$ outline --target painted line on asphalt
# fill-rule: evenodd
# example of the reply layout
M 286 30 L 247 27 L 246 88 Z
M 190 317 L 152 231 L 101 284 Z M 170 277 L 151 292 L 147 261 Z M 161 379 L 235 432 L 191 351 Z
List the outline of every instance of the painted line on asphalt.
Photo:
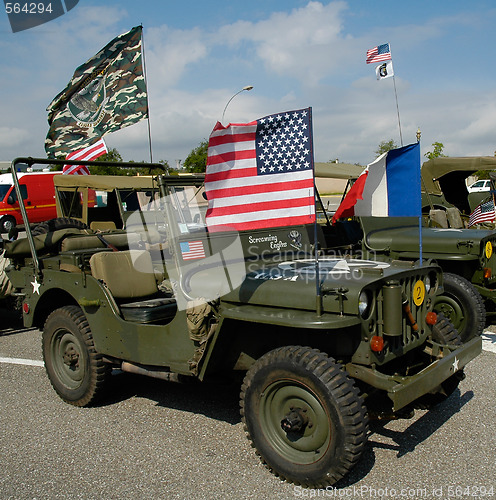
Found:
M 0 363 L 13 364 L 20 365 L 35 366 L 44 367 L 44 361 L 26 359 L 16 358 L 0 357 Z
M 482 333 L 481 338 L 482 336 L 482 348 L 483 350 L 492 352 L 496 353 L 496 334 L 488 331 L 487 330 Z
M 13 364 L 20 365 L 33 366 L 44 367 L 44 361 L 16 358 L 0 357 L 0 363 Z M 484 331 L 481 336 L 482 338 L 482 350 L 488 351 L 496 353 L 496 334 L 488 331 Z

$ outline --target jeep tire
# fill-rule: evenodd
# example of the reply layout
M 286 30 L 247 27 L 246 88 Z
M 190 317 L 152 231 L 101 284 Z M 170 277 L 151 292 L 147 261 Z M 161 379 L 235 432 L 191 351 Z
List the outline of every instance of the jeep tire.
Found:
M 340 365 L 323 353 L 309 347 L 287 346 L 268 352 L 255 362 L 248 371 L 242 384 L 240 402 L 242 419 L 248 437 L 264 464 L 274 473 L 287 481 L 307 487 L 322 488 L 334 484 L 346 474 L 359 459 L 367 439 L 368 419 L 363 400 L 353 382 Z
M 77 219 L 65 217 L 60 217 L 43 222 L 35 226 L 32 230 L 32 235 L 34 236 L 44 234 L 58 230 L 71 228 L 82 229 L 88 229 L 87 225 L 81 221 Z
M 451 321 L 451 322 L 458 331 L 463 342 L 470 340 L 475 337 L 480 335 L 485 327 L 486 315 L 485 305 L 480 294 L 470 282 L 464 278 L 458 275 L 450 273 L 443 273 L 444 291 L 443 295 L 437 296 L 434 303 L 434 311 L 442 314 Z
M 110 366 L 104 363 L 101 356 L 96 352 L 90 328 L 83 311 L 77 306 L 69 305 L 57 309 L 50 314 L 46 320 L 42 336 L 42 345 L 45 367 L 52 386 L 63 400 L 75 406 L 88 406 L 95 402 L 103 392 L 111 370 Z

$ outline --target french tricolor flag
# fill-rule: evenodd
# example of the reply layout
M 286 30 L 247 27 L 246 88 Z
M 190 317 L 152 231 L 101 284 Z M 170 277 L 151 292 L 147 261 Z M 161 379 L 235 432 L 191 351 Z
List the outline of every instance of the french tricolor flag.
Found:
M 373 163 L 369 164 L 353 185 L 340 205 L 332 219 L 333 223 L 339 219 L 355 216 L 376 216 L 389 217 L 411 216 L 420 217 L 421 213 L 420 157 L 420 144 L 416 143 L 400 148 L 391 150 L 377 158 Z

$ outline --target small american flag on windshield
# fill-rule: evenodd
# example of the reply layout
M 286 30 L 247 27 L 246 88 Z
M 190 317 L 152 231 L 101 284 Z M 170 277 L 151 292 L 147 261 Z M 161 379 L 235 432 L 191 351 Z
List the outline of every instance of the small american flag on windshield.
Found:
M 180 242 L 180 247 L 181 253 L 183 260 L 190 260 L 202 258 L 205 258 L 205 252 L 204 247 L 202 241 L 189 241 L 187 242 Z

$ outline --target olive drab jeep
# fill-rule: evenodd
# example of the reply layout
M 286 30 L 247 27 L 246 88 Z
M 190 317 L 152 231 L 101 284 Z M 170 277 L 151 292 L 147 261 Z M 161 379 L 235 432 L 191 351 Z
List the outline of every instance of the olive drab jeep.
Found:
M 170 380 L 179 376 L 206 382 L 241 374 L 240 407 L 246 433 L 266 467 L 285 480 L 309 487 L 324 487 L 338 482 L 359 459 L 366 443 L 369 418 L 405 416 L 418 407 L 432 406 L 453 394 L 464 375 L 464 367 L 482 351 L 479 336 L 463 344 L 449 320 L 433 312 L 433 304 L 444 286 L 439 266 L 421 266 L 412 262 L 383 262 L 325 257 L 315 248 L 315 225 L 241 231 L 209 232 L 205 223 L 206 201 L 202 194 L 204 178 L 200 175 L 180 176 L 157 175 L 149 192 L 150 201 L 127 216 L 124 228 L 94 230 L 76 219 L 60 218 L 29 230 L 25 238 L 4 243 L 6 256 L 12 260 L 7 272 L 17 294 L 21 296 L 24 325 L 41 328 L 45 367 L 52 386 L 63 400 L 75 406 L 89 406 L 102 398 L 113 368 Z M 11 164 L 14 174 L 16 162 L 58 163 L 52 160 L 18 159 Z
M 467 229 L 463 227 L 427 227 L 422 227 L 422 258 L 435 261 L 443 270 L 444 293 L 435 299 L 434 310 L 449 318 L 458 331 L 463 341 L 470 339 L 482 333 L 486 323 L 486 316 L 494 316 L 496 301 L 496 255 L 493 251 L 496 247 L 496 231 L 488 229 Z M 347 254 L 362 258 L 382 261 L 403 260 L 416 260 L 420 258 L 419 222 L 417 217 L 382 217 L 360 216 L 341 220 L 331 223 L 332 214 L 327 213 L 322 205 L 319 228 L 321 232 L 320 243 L 322 250 L 328 254 Z M 321 164 L 316 174 L 324 178 L 341 178 L 349 179 L 349 183 L 353 182 L 359 172 L 356 167 L 343 172 L 339 165 L 329 164 Z M 448 179 L 454 179 L 463 184 L 468 173 L 466 164 L 459 165 L 464 171 L 453 171 L 453 162 L 437 162 L 437 160 L 450 160 L 450 158 L 440 158 L 424 163 L 422 169 L 423 180 L 430 170 L 425 168 L 440 165 L 445 166 L 454 177 L 448 175 Z M 425 186 L 429 188 L 430 184 L 426 182 Z

